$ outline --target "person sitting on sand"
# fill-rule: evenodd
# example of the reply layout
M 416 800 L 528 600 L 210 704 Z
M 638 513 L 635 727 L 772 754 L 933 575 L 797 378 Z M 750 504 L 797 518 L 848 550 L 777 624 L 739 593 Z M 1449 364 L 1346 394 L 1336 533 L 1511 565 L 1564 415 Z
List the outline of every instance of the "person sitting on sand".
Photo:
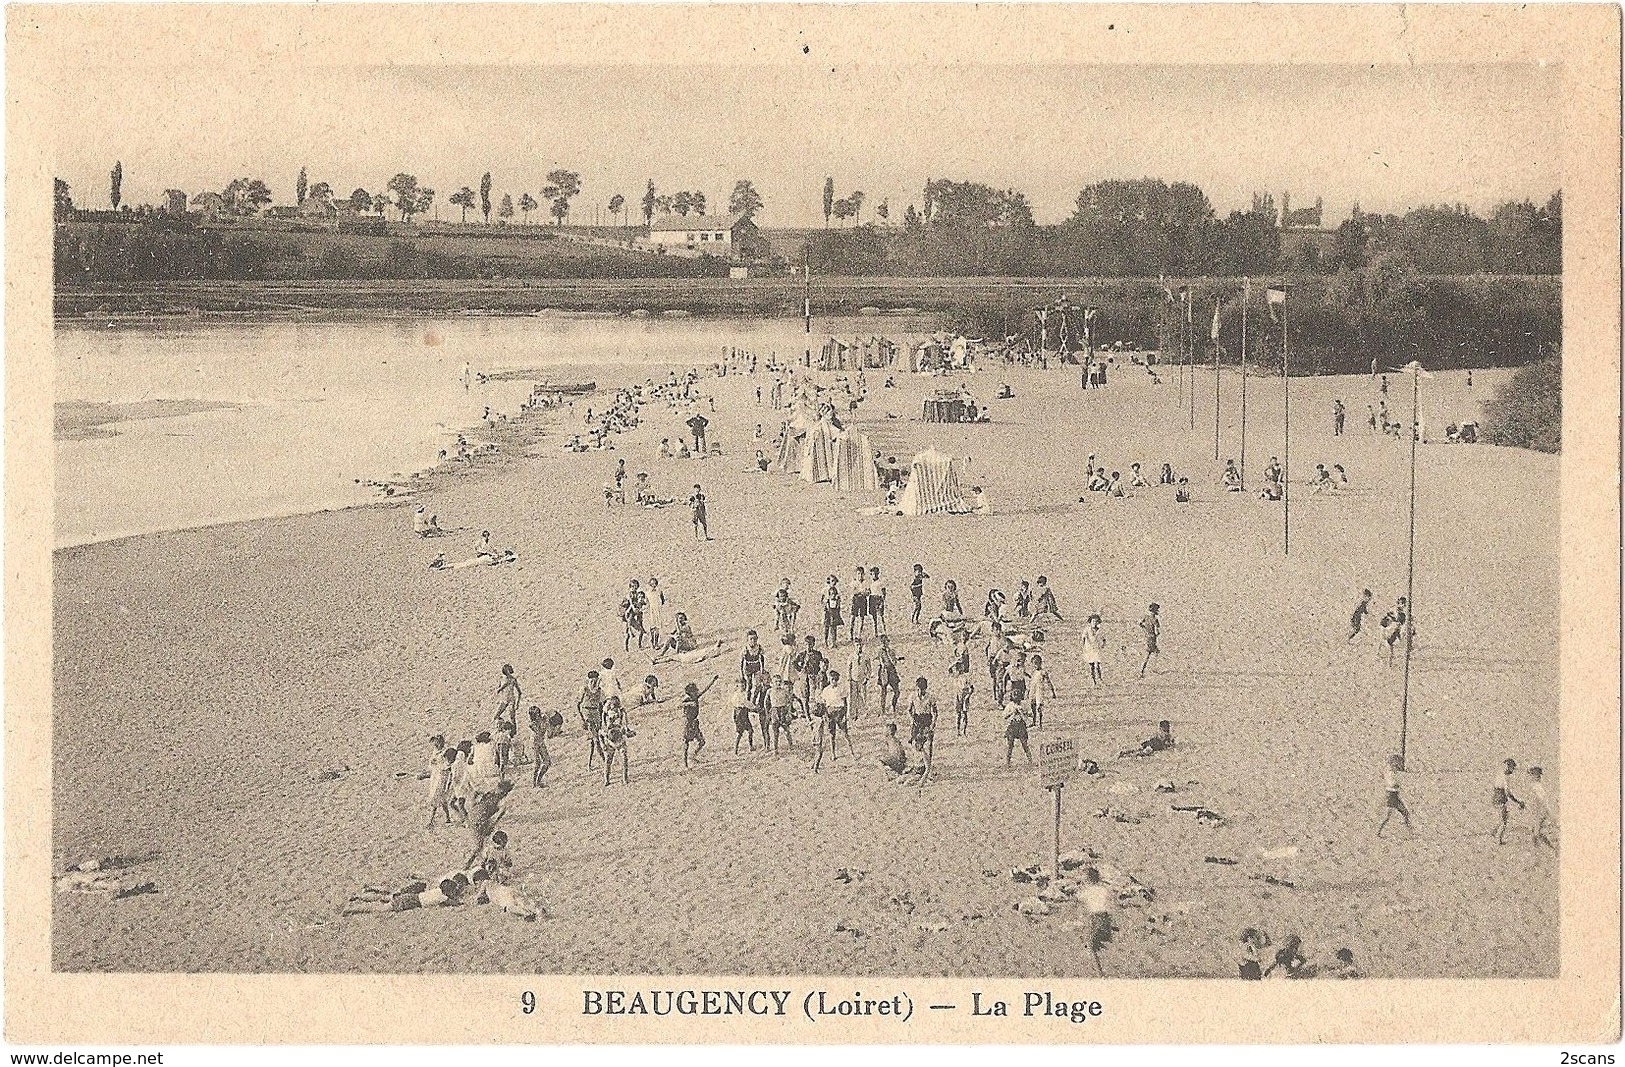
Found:
M 440 570 L 447 569 L 451 566 L 446 559 L 444 552 L 440 552 L 435 558 L 427 567 L 432 570 Z
M 1130 758 L 1147 757 L 1172 749 L 1175 743 L 1171 730 L 1171 723 L 1167 719 L 1158 722 L 1158 734 L 1141 742 L 1137 748 L 1125 750 L 1119 753 L 1119 758 Z
M 1334 464 L 1332 471 L 1332 484 L 1331 488 L 1335 491 L 1348 491 L 1350 488 L 1350 481 L 1344 467 L 1340 464 Z
M 698 647 L 687 616 L 685 612 L 676 612 L 673 629 L 658 652 L 663 653 L 678 653 L 691 651 Z
M 418 504 L 415 509 L 413 516 L 413 531 L 420 537 L 444 536 L 444 532 L 438 525 L 437 516 L 427 514 L 425 505 Z
M 943 616 L 947 618 L 963 618 L 964 614 L 961 604 L 957 584 L 952 578 L 944 581 L 942 592 Z
M 879 759 L 880 764 L 894 775 L 903 775 L 909 766 L 907 753 L 897 736 L 897 723 L 888 723 L 883 748 L 883 752 Z
M 1234 460 L 1228 460 L 1222 477 L 1225 492 L 1240 492 L 1243 488 L 1241 474 L 1237 468 Z
M 1036 580 L 1036 596 L 1032 618 L 1035 623 L 1044 620 L 1062 621 L 1063 617 L 1059 612 L 1054 592 L 1048 582 L 1047 576 L 1041 575 Z
M 1129 479 L 1129 488 L 1149 488 L 1149 484 L 1144 478 L 1141 473 L 1141 465 L 1137 462 L 1131 464 L 1131 469 Z
M 1329 491 L 1334 487 L 1331 477 L 1324 464 L 1316 464 L 1315 471 L 1311 482 L 1312 492 L 1316 494 Z
M 1123 499 L 1127 494 L 1121 480 L 1121 474 L 1117 471 L 1112 471 L 1106 493 L 1106 495 L 1111 498 Z
M 1243 957 L 1238 966 L 1239 976 L 1242 980 L 1257 981 L 1263 979 L 1262 958 L 1263 952 L 1270 942 L 1268 935 L 1259 930 L 1249 927 L 1241 932 L 1239 940 Z
M 1175 501 L 1179 503 L 1188 503 L 1192 501 L 1192 493 L 1189 487 L 1189 479 L 1186 477 L 1180 477 L 1175 492 Z
M 1159 485 L 1171 485 L 1175 483 L 1175 477 L 1173 469 L 1170 463 L 1166 462 L 1162 464 L 1159 476 Z
M 1274 955 L 1273 960 L 1263 972 L 1265 978 L 1293 979 L 1311 977 L 1313 973 L 1301 949 L 1301 939 L 1296 935 L 1289 935 Z

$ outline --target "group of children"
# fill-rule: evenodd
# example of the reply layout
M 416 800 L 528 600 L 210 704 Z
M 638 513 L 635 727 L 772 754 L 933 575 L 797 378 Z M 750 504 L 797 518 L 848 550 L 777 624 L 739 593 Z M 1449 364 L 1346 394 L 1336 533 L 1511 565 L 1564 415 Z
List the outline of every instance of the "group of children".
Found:
M 1123 498 L 1133 496 L 1135 490 L 1152 488 L 1152 483 L 1146 479 L 1138 462 L 1131 462 L 1127 478 L 1115 470 L 1108 472 L 1106 465 L 1097 465 L 1095 453 L 1087 456 L 1084 483 L 1088 492 L 1101 494 L 1109 498 Z M 1175 486 L 1177 496 L 1182 486 L 1188 497 L 1188 479 L 1177 478 L 1171 464 L 1164 461 L 1157 477 L 1157 486 Z M 1087 496 L 1079 498 L 1080 502 L 1087 500 Z
M 1409 639 L 1415 641 L 1415 625 L 1411 618 L 1408 599 L 1401 595 L 1397 600 L 1395 606 L 1380 617 L 1379 624 L 1382 644 L 1386 646 L 1389 664 L 1393 664 L 1401 639 L 1409 635 Z M 1359 598 L 1350 615 L 1347 642 L 1352 643 L 1362 634 L 1364 619 L 1375 612 L 1372 606 L 1373 594 L 1370 589 L 1363 589 Z

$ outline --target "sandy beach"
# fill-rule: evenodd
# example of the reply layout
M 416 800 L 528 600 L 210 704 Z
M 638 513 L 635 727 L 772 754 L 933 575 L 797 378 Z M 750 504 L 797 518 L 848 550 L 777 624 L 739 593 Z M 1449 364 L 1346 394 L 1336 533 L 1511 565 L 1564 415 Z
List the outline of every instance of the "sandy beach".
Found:
M 768 632 L 772 589 L 791 577 L 808 633 L 822 577 L 875 564 L 890 589 L 888 621 L 908 679 L 924 674 L 950 708 L 946 652 L 908 622 L 908 569 L 925 564 L 928 609 L 951 576 L 974 614 L 988 589 L 1047 574 L 1064 614 L 1044 657 L 1059 690 L 1034 738 L 1074 737 L 1104 773 L 1067 788 L 1063 848 L 1087 849 L 1156 893 L 1121 913 L 1103 962 L 1110 977 L 1233 977 L 1242 927 L 1297 934 L 1316 963 L 1345 945 L 1374 977 L 1542 977 L 1558 972 L 1557 855 L 1532 847 L 1522 821 L 1498 848 L 1489 793 L 1501 758 L 1544 764 L 1558 796 L 1558 457 L 1496 448 L 1425 444 L 1418 459 L 1417 632 L 1405 792 L 1418 832 L 1377 838 L 1385 758 L 1398 744 L 1401 675 L 1370 634 L 1346 644 L 1347 615 L 1364 586 L 1382 611 L 1405 592 L 1407 445 L 1368 432 L 1362 417 L 1378 388 L 1366 377 L 1293 380 L 1292 555 L 1281 554 L 1281 506 L 1218 489 L 1210 371 L 1198 375 L 1194 432 L 1173 381 L 1121 366 L 1106 390 L 1080 392 L 1076 371 L 987 370 L 969 379 L 994 414 L 989 425 L 923 425 L 919 401 L 939 380 L 897 374 L 897 389 L 874 389 L 855 422 L 902 461 L 926 444 L 970 460 L 967 480 L 987 488 L 992 515 L 911 519 L 857 514 L 871 500 L 752 468 L 754 424 L 771 440 L 779 420 L 753 397 L 767 375 L 702 379 L 727 454 L 700 462 L 655 458 L 680 421 L 657 406 L 612 452 L 564 453 L 552 415 L 503 432 L 501 458 L 432 479 L 418 496 L 345 510 L 136 537 L 57 551 L 54 576 L 53 851 L 59 871 L 90 856 L 151 856 L 133 869 L 159 891 L 126 899 L 59 893 L 53 915 L 53 966 L 65 970 L 991 975 L 1093 975 L 1075 904 L 1033 919 L 1012 910 L 1034 887 L 1012 881 L 1011 869 L 1047 861 L 1051 802 L 1029 768 L 1005 769 L 1002 727 L 980 668 L 968 739 L 939 719 L 935 781 L 922 790 L 891 785 L 875 762 L 885 720 L 871 705 L 854 719 L 858 754 L 812 774 L 805 729 L 790 754 L 733 753 L 727 687 L 746 628 Z M 517 882 L 549 912 L 534 925 L 473 907 L 339 918 L 334 908 L 359 887 L 447 870 L 468 850 L 461 827 L 426 829 L 428 735 L 459 739 L 489 728 L 501 664 L 514 664 L 529 703 L 566 714 L 545 788 L 522 778 L 507 818 Z M 676 700 L 634 714 L 630 787 L 589 774 L 573 707 L 584 671 L 608 655 L 641 677 L 644 664 L 624 654 L 616 606 L 629 578 L 656 576 L 704 640 L 726 640 L 730 654 L 701 666 L 657 669 L 664 692 L 722 673 L 704 705 L 705 764 L 685 774 Z M 699 481 L 711 499 L 713 543 L 696 544 L 684 508 L 605 507 L 600 488 L 620 458 L 679 501 Z M 1196 486 L 1196 502 L 1177 505 L 1166 488 L 1079 503 L 1085 454 L 1117 470 L 1170 462 Z M 1248 478 L 1280 447 L 1281 382 L 1260 378 L 1249 385 Z M 1089 689 L 1079 643 L 1079 620 L 1094 610 L 1106 619 L 1105 687 Z M 481 529 L 519 563 L 435 573 L 430 558 L 473 556 Z M 1142 682 L 1137 621 L 1151 600 L 1163 605 L 1162 655 Z M 1346 465 L 1354 491 L 1313 497 L 1305 480 L 1316 463 Z M 1147 760 L 1112 758 L 1171 719 L 1179 746 Z M 420 497 L 452 535 L 429 543 L 410 534 L 411 505 Z M 1225 369 L 1222 455 L 1237 455 L 1236 376 Z M 1332 398 L 1348 403 L 1349 434 L 1332 438 Z M 1193 803 L 1224 815 L 1216 827 L 1172 807 Z M 1408 382 L 1396 378 L 1392 412 L 1408 413 Z M 1501 374 L 1479 372 L 1474 395 L 1486 399 Z M 1459 376 L 1442 375 L 1425 389 L 1460 390 Z

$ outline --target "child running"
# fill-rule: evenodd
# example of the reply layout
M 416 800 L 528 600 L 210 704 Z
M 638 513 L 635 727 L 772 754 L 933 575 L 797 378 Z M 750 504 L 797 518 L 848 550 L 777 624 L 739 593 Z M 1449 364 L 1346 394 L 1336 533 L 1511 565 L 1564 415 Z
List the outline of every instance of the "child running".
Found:
M 683 764 L 686 771 L 691 766 L 690 745 L 694 746 L 692 760 L 695 764 L 700 761 L 700 754 L 706 745 L 700 722 L 701 699 L 717 681 L 719 676 L 714 673 L 712 678 L 703 688 L 693 682 L 686 684 L 681 706 L 684 722 L 683 749 Z
M 1403 769 L 1403 762 L 1400 756 L 1396 754 L 1390 756 L 1385 767 L 1385 811 L 1376 834 L 1380 838 L 1390 818 L 1397 812 L 1400 816 L 1408 833 L 1415 836 L 1411 821 L 1411 813 L 1401 797 L 1398 775 Z
M 1347 641 L 1352 643 L 1361 632 L 1364 617 L 1371 613 L 1371 603 L 1373 595 L 1371 589 L 1364 589 L 1350 616 L 1350 630 Z

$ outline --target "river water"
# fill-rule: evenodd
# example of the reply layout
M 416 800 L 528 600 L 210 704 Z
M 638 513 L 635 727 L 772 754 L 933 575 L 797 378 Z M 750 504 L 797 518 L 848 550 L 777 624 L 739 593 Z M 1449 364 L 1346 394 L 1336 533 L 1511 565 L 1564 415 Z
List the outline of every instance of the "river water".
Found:
M 83 416 L 85 402 L 121 405 L 96 416 L 115 418 L 91 430 L 65 431 L 59 416 L 55 458 L 55 541 L 61 547 L 144 533 L 342 507 L 377 497 L 357 480 L 402 477 L 430 465 L 461 429 L 477 424 L 486 408 L 512 413 L 530 390 L 530 382 L 465 382 L 465 365 L 475 372 L 546 367 L 558 380 L 577 380 L 588 372 L 603 385 L 642 380 L 657 367 L 710 364 L 730 345 L 766 356 L 799 354 L 808 342 L 801 319 L 642 319 L 561 315 L 255 323 L 59 324 L 55 336 L 55 396 L 60 416 Z M 918 321 L 865 318 L 819 320 L 815 336 L 898 335 L 925 327 Z

